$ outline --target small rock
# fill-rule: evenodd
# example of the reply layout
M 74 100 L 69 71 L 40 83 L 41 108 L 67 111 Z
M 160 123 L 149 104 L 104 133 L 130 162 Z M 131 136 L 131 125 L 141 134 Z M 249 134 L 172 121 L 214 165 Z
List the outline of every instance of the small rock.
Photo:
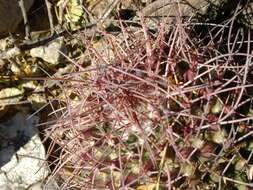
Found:
M 17 47 L 13 47 L 15 48 L 12 48 L 6 51 L 0 52 L 0 55 L 1 59 L 9 59 L 13 57 L 21 54 L 21 52 L 19 48 Z
M 45 105 L 47 102 L 47 100 L 44 93 L 45 91 L 44 87 L 39 85 L 35 86 L 35 84 L 33 83 L 29 84 L 26 84 L 26 85 L 22 87 L 28 88 L 33 90 L 33 93 L 29 96 L 27 98 L 28 101 L 31 102 L 33 108 L 37 110 L 38 109 Z M 31 82 L 35 82 L 33 81 L 28 81 Z
M 61 54 L 66 54 L 66 48 L 62 43 L 58 42 L 52 42 L 47 46 L 43 46 L 31 49 L 30 52 L 31 56 L 33 57 L 37 57 L 42 59 L 47 62 L 52 64 L 55 65 L 59 64 L 59 60 L 60 61 L 65 57 Z
M 22 72 L 18 65 L 16 63 L 12 63 L 10 68 L 13 73 L 17 75 L 21 73 Z
M 23 83 L 22 86 L 24 88 L 30 89 L 31 90 L 35 90 L 37 87 L 38 86 L 35 81 L 27 81 Z
M 4 39 L 0 39 L 0 51 L 5 51 L 7 47 L 7 40 L 9 39 L 5 38 Z
M 13 36 L 10 36 L 0 39 L 0 51 L 6 51 L 14 47 L 17 41 L 17 39 Z
M 0 124 L 0 134 L 5 138 L 1 138 L 0 149 L 0 156 L 1 160 L 0 167 L 0 189 L 18 190 L 24 190 L 33 185 L 41 181 L 45 180 L 49 173 L 49 169 L 45 162 L 46 155 L 45 150 L 41 141 L 37 133 L 37 128 L 34 126 L 38 123 L 38 119 L 34 117 L 27 119 L 28 115 L 22 113 L 18 113 L 11 119 L 5 122 Z
M 23 91 L 17 88 L 13 87 L 14 88 L 6 88 L 0 91 L 0 105 L 5 105 L 18 103 L 23 97 Z
M 9 32 L 14 32 L 18 25 L 21 21 L 23 19 L 21 10 L 18 4 L 18 1 L 16 0 L 0 0 L 0 34 L 6 34 Z M 25 8 L 27 10 L 29 10 L 32 5 L 34 1 L 35 0 L 24 0 Z
M 37 109 L 43 106 L 47 103 L 47 101 L 44 95 L 40 94 L 33 94 L 31 95 L 26 99 L 33 104 L 31 105 L 36 109 Z

